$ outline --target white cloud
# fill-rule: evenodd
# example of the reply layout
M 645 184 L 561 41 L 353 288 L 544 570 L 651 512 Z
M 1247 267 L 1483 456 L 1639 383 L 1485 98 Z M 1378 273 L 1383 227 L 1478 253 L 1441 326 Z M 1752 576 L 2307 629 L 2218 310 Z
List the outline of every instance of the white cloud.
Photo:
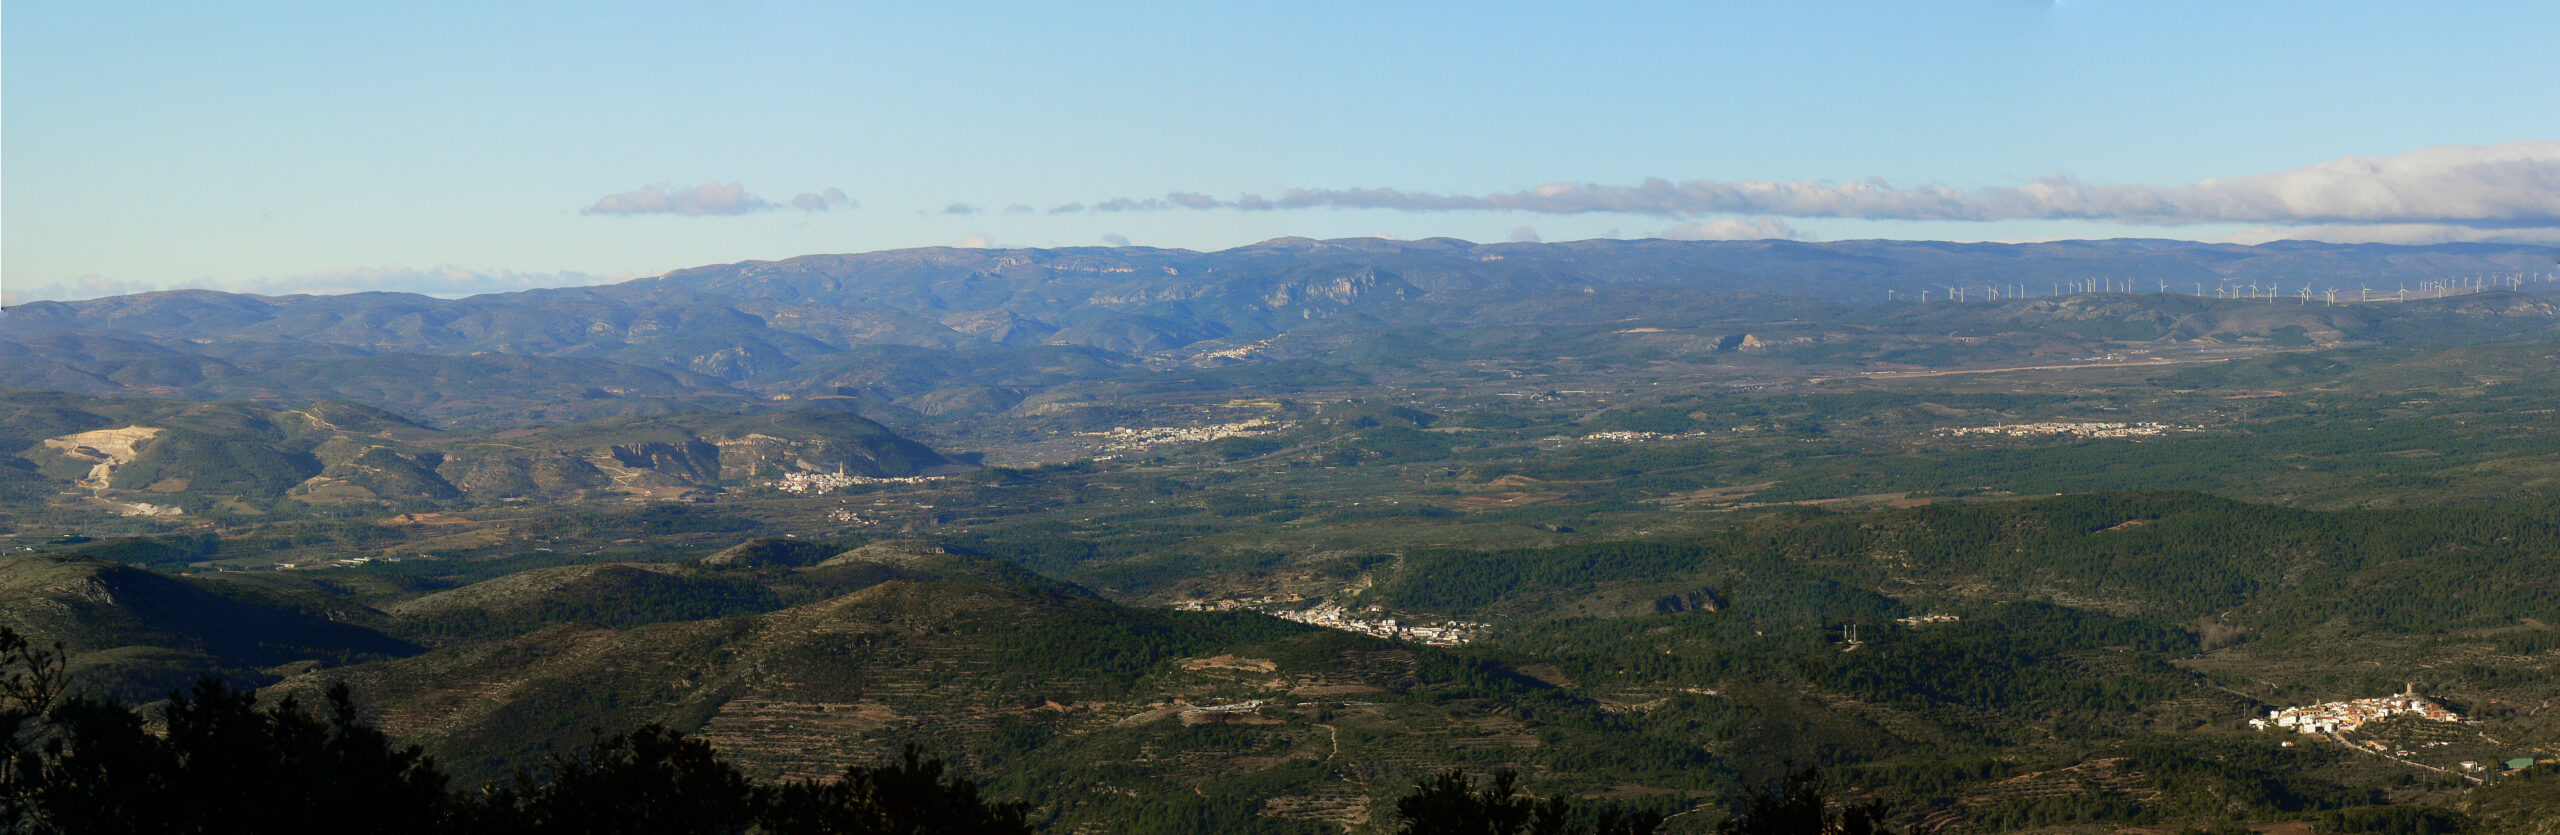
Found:
M 743 214 L 773 208 L 773 204 L 748 193 L 736 183 L 712 183 L 671 191 L 653 185 L 601 198 L 581 213 L 591 215 L 673 214 L 687 216 Z
M 2330 224 L 2294 226 L 2255 226 L 2215 238 L 2209 242 L 2252 245 L 2282 240 L 2303 240 L 2345 244 L 2362 243 L 2421 245 L 2445 243 L 2491 243 L 2560 246 L 2560 228 L 2486 228 L 2441 224 Z
M 400 292 L 449 297 L 556 287 L 590 286 L 628 280 L 632 275 L 598 275 L 574 271 L 554 272 L 479 271 L 453 266 L 426 268 L 352 268 L 289 276 L 261 277 L 234 280 L 185 282 L 172 286 L 104 278 L 94 275 L 7 292 L 9 304 L 38 300 L 68 301 L 173 289 L 201 289 L 263 295 L 329 295 L 359 292 Z
M 165 288 L 139 282 L 104 277 L 96 274 L 87 274 L 66 280 L 31 286 L 13 286 L 0 289 L 0 305 L 12 305 L 41 300 L 67 301 L 151 291 Z
M 737 215 L 786 208 L 812 212 L 851 207 L 854 202 L 838 188 L 798 194 L 786 204 L 773 202 L 748 192 L 735 182 L 705 184 L 673 190 L 654 185 L 601 198 L 580 213 L 588 215 L 629 215 L 668 214 L 684 216 Z
M 297 293 L 326 294 L 375 291 L 404 292 L 447 297 L 561 287 L 591 286 L 629 280 L 635 275 L 598 275 L 574 271 L 554 272 L 478 271 L 449 265 L 423 269 L 399 268 L 355 268 L 288 277 L 243 281 L 216 288 L 273 295 Z
M 1676 240 L 1740 240 L 1795 239 L 1796 231 L 1784 222 L 1769 218 L 1715 218 L 1675 226 L 1658 233 L 1655 237 Z
M 955 202 L 948 205 L 941 210 L 941 214 L 947 215 L 970 216 L 982 212 L 981 208 L 970 204 L 959 202 Z
M 807 192 L 796 195 L 791 202 L 792 207 L 807 212 L 827 211 L 836 208 L 851 208 L 855 204 L 842 190 L 830 187 L 819 192 Z
M 1091 210 L 1097 212 L 1154 211 L 1175 207 L 1170 202 L 1155 199 L 1137 200 L 1129 198 L 1115 198 L 1092 205 Z M 1055 211 L 1084 211 L 1082 204 L 1068 204 L 1059 208 Z
M 2307 224 L 2429 224 L 2492 228 L 2560 228 L 2560 142 L 2530 141 L 2490 146 L 2439 146 L 2387 157 L 2347 157 L 2288 171 L 2176 185 L 2101 185 L 2056 175 L 2027 184 L 1966 190 L 1943 186 L 1898 187 L 1885 182 L 1674 181 L 1656 178 L 1633 185 L 1557 183 L 1522 191 L 1475 195 L 1408 192 L 1390 188 L 1292 189 L 1273 199 L 1251 194 L 1223 201 L 1187 191 L 1159 199 L 1119 198 L 1092 204 L 1093 211 L 1159 211 L 1173 209 L 1374 209 L 1415 212 L 1509 211 L 1551 214 L 1614 213 L 1684 218 L 1718 214 L 1940 221 L 2092 220 L 2151 225 L 2234 223 Z

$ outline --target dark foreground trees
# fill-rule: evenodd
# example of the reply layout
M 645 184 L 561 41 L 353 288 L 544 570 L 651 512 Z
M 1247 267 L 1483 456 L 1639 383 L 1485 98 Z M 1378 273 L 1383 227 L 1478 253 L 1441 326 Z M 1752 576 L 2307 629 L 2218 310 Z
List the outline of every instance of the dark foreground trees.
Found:
M 1666 818 L 1657 811 L 1628 808 L 1614 803 L 1576 803 L 1562 796 L 1539 800 L 1520 794 L 1515 773 L 1498 771 L 1489 783 L 1479 786 L 1461 772 L 1452 771 L 1421 781 L 1395 805 L 1401 822 L 1398 835 L 1653 835 Z M 1884 824 L 1888 809 L 1879 801 L 1852 802 L 1838 796 L 1815 768 L 1792 769 L 1766 786 L 1750 787 L 1717 828 L 1719 835 L 1895 835 Z
M 0 722 L 8 736 L 0 765 L 0 831 L 15 833 L 444 833 L 843 833 L 847 835 L 1008 835 L 1029 832 L 1023 804 L 987 802 L 969 780 L 954 778 L 911 746 L 898 764 L 849 767 L 840 781 L 760 784 L 719 759 L 709 744 L 657 725 L 597 740 L 573 755 L 555 755 L 546 776 L 527 773 L 478 791 L 456 792 L 430 758 L 359 721 L 345 687 L 332 688 L 316 716 L 290 697 L 262 707 L 255 695 L 209 679 L 173 696 L 157 719 L 121 705 L 85 698 L 59 699 L 60 656 L 32 648 L 18 634 L 0 627 Z
M 1718 826 L 1719 835 L 1893 835 L 1884 825 L 1888 810 L 1880 801 L 1851 802 L 1831 797 L 1831 788 L 1815 768 L 1791 769 L 1769 785 L 1749 788 L 1738 807 Z
M 1029 833 L 1025 804 L 983 801 L 973 781 L 946 777 L 943 764 L 910 745 L 899 763 L 875 767 L 854 766 L 834 782 L 796 781 L 775 785 L 760 784 L 720 760 L 708 743 L 653 724 L 630 733 L 603 738 L 573 757 L 554 756 L 548 780 L 520 773 L 510 785 L 492 791 L 471 809 L 474 831 L 501 833 L 771 833 L 775 835 L 961 835 Z
M 1419 782 L 1411 792 L 1397 801 L 1396 810 L 1401 822 L 1399 835 L 1652 835 L 1664 819 L 1661 814 L 1647 810 L 1629 810 L 1612 803 L 1578 805 L 1561 795 L 1542 801 L 1519 794 L 1516 773 L 1506 770 L 1495 773 L 1490 783 L 1478 788 L 1467 775 L 1453 770 Z
M 288 833 L 336 831 L 423 832 L 442 830 L 464 809 L 447 793 L 446 780 L 416 748 L 395 748 L 385 736 L 356 720 L 344 687 L 331 690 L 323 716 L 312 716 L 291 698 L 261 709 L 253 696 L 208 679 L 187 693 L 173 694 L 157 734 L 142 715 L 116 704 L 83 698 L 68 699 L 48 710 L 40 746 L 17 748 L 6 788 L 6 819 L 13 829 L 38 832 L 145 833 L 223 832 L 249 828 Z

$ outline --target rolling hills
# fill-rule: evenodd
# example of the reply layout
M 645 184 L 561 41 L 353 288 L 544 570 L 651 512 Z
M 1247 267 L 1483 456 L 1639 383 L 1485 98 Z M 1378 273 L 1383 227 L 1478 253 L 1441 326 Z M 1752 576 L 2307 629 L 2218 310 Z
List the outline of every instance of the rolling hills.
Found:
M 703 495 L 796 472 L 841 473 L 866 477 L 901 477 L 966 467 L 866 419 L 839 411 L 793 410 L 740 415 L 692 414 L 614 419 L 533 430 L 454 432 L 437 431 L 370 407 L 331 401 L 288 410 L 238 403 L 90 398 L 51 392 L 17 391 L 0 394 L 0 443 L 19 475 L 21 501 L 95 505 L 137 515 L 136 507 L 164 507 L 197 514 L 285 499 L 313 505 L 347 504 L 415 508 L 594 495 L 673 499 Z
M 12 308 L 1 338 L 0 420 L 0 624 L 70 642 L 82 687 L 140 702 L 198 672 L 294 694 L 350 682 L 366 715 L 478 779 L 647 721 L 702 735 L 759 776 L 819 775 L 920 742 L 1061 832 L 1378 832 L 1413 779 L 1444 769 L 1521 771 L 1531 792 L 1615 798 L 1678 815 L 1669 832 L 1712 831 L 1715 807 L 1796 764 L 1819 764 L 1849 796 L 1892 803 L 1896 825 L 1930 833 L 2305 824 L 2317 831 L 2411 831 L 2529 818 L 2541 782 L 2458 763 L 2557 758 L 2554 488 L 2560 486 L 2560 305 L 2524 282 L 2399 299 L 2397 285 L 2531 272 L 2553 253 L 2528 247 L 2212 246 L 2136 240 L 2039 244 L 1590 242 L 1548 245 L 1282 240 L 1234 250 L 917 250 L 710 266 L 619 285 L 446 300 L 393 294 L 267 298 L 188 292 Z M 2466 721 L 2389 724 L 2334 739 L 2249 730 L 2266 709 L 2396 693 L 2414 684 Z
M 2543 273 L 2555 259 L 2552 249 L 2506 246 L 2371 247 L 2290 242 L 2247 247 L 2136 240 L 2006 244 L 1605 241 L 1545 244 L 1283 239 L 1214 253 L 1140 248 L 1033 250 L 922 249 L 707 266 L 614 285 L 442 299 L 392 293 L 271 297 L 188 291 L 16 306 L 0 322 L 0 384 L 86 393 L 254 400 L 274 404 L 346 399 L 450 425 L 487 426 L 752 407 L 774 396 L 850 398 L 866 415 L 895 422 L 926 415 L 1000 413 L 1061 384 L 1119 377 L 1136 367 L 1320 358 L 1385 332 L 1427 330 L 1442 335 L 1590 326 L 1644 318 L 1698 324 L 1868 319 L 1875 303 L 1968 287 L 1996 303 L 1905 307 L 1878 318 L 1885 329 L 2023 329 L 2087 337 L 2258 335 L 2296 326 L 2322 340 L 2362 339 L 2447 318 L 2547 334 L 2556 318 L 2546 302 L 2376 306 L 2244 305 L 2221 296 L 2276 288 L 2395 292 L 2409 284 Z M 2018 305 L 2058 297 L 2075 282 L 2127 292 L 2113 304 Z M 2196 294 L 2162 308 L 2172 290 Z

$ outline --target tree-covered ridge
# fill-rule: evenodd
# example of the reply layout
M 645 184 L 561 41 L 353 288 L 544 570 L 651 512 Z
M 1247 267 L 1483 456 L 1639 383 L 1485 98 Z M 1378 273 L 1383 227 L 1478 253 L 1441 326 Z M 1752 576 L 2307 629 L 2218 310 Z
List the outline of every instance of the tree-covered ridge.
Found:
M 2190 667 L 2189 656 L 2235 643 L 2253 653 L 2317 650 L 2305 636 L 2363 633 L 2541 654 L 2550 649 L 2492 594 L 2410 586 L 2459 606 L 2404 599 L 2377 610 L 2328 608 L 2311 553 L 2354 579 L 2451 552 L 2520 568 L 2514 591 L 2544 581 L 2524 571 L 2549 536 L 2541 505 L 2313 513 L 2178 494 L 2117 494 L 1853 513 L 1796 510 L 1658 541 L 1496 551 L 1438 549 L 1358 559 L 1380 579 L 1357 599 L 1409 613 L 1462 612 L 1499 622 L 1483 643 L 1455 649 L 1404 646 L 1237 613 L 1164 612 L 1119 606 L 952 543 L 758 541 L 688 562 L 520 564 L 481 584 L 395 596 L 370 628 L 443 649 L 410 658 L 321 668 L 282 689 L 317 701 L 334 680 L 375 695 L 381 715 L 470 774 L 580 743 L 587 728 L 661 723 L 711 741 L 752 775 L 805 767 L 753 741 L 779 720 L 840 729 L 820 757 L 881 757 L 881 732 L 903 727 L 1047 814 L 1159 832 L 1262 817 L 1263 803 L 1354 803 L 1306 791 L 1355 777 L 1371 810 L 1428 763 L 1540 769 L 1568 793 L 1639 784 L 1730 799 L 1782 758 L 1825 765 L 1895 802 L 1902 822 L 1943 813 L 1997 828 L 2074 820 L 2192 820 L 2204 798 L 2249 790 L 2248 816 L 2334 813 L 2359 820 L 2374 798 L 2327 774 L 2339 754 L 2255 763 L 2213 780 L 2180 782 L 2184 760 L 2229 761 L 2227 726 L 2282 694 Z M 1094 794 L 1103 786 L 1228 788 L 1252 799 L 1151 812 Z M 2486 660 L 2426 674 L 2449 693 L 2513 693 L 2527 674 L 2510 662 Z M 1998 786 L 2058 769 L 2097 791 L 2084 805 L 2000 797 Z M 311 607 L 310 591 L 240 577 L 209 582 L 231 598 Z M 467 566 L 421 561 L 350 570 L 340 582 L 416 582 Z M 1916 766 L 1937 751 L 2018 757 L 1943 776 Z M 1019 551 L 989 540 L 989 550 L 1036 564 L 1072 565 L 1096 552 Z M 2098 752 L 2146 747 L 2152 759 L 2089 761 Z M 505 697 L 455 714 L 453 699 L 485 691 Z M 2218 572 L 2247 579 L 2234 598 L 2197 597 L 2228 585 Z M 2287 617 L 2322 617 L 2317 630 L 2279 628 Z M 2215 542 L 2266 548 L 2263 558 Z
M 2169 625 L 2213 614 L 2261 634 L 2288 635 L 2319 627 L 2424 632 L 2505 625 L 2560 605 L 2560 580 L 2543 563 L 2560 550 L 2560 505 L 2546 499 L 2492 505 L 2352 511 L 2307 511 L 2184 493 L 2111 493 L 2014 502 L 1952 503 L 1869 513 L 1785 512 L 1695 538 L 1608 543 L 1496 552 L 1428 550 L 1404 554 L 1362 600 L 1404 609 L 1453 612 L 1532 611 L 1607 589 L 1643 584 L 1696 583 L 1738 598 L 1763 597 L 1742 616 L 1872 618 L 1924 601 L 1961 605 L 1968 598 L 1945 591 L 1948 584 L 1985 583 L 1995 592 L 1982 600 L 2067 598 Z M 1869 588 L 1901 601 L 1851 604 Z
M 923 445 L 849 411 L 786 408 L 749 414 L 691 414 L 617 418 L 536 429 L 478 433 L 437 431 L 378 410 L 333 401 L 286 409 L 252 404 L 96 398 L 32 391 L 0 391 L 0 455 L 17 490 L 0 500 L 21 503 L 38 519 L 46 511 L 73 515 L 82 506 L 63 495 L 94 495 L 94 501 L 144 502 L 229 521 L 278 514 L 304 516 L 376 509 L 423 510 L 468 508 L 539 499 L 558 501 L 696 497 L 764 484 L 791 472 L 808 471 L 875 477 L 902 477 L 965 467 Z M 100 433 L 138 433 L 129 451 L 91 447 Z M 105 478 L 93 478 L 94 468 L 113 458 Z

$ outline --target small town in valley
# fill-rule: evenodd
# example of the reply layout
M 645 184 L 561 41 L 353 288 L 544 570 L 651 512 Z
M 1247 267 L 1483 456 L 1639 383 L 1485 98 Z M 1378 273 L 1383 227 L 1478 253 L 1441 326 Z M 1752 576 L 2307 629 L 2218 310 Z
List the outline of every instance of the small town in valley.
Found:
M 1354 613 L 1337 604 L 1327 603 L 1311 609 L 1272 613 L 1277 617 L 1303 623 L 1397 640 L 1416 642 L 1437 646 L 1455 646 L 1473 641 L 1488 624 L 1449 620 L 1432 623 L 1406 622 L 1391 615 L 1384 615 L 1374 607 L 1366 612 Z
M 2251 727 L 2263 731 L 2273 728 L 2288 729 L 2304 734 L 2340 734 L 2353 732 L 2367 723 L 2394 716 L 2409 715 L 2436 721 L 2457 722 L 2463 720 L 2461 716 L 2416 693 L 2412 684 L 2403 693 L 2391 696 L 2324 703 L 2269 711 L 2267 717 L 2248 720 Z
M 1304 598 L 1292 595 L 1285 598 L 1267 598 L 1257 601 L 1230 600 L 1181 602 L 1172 607 L 1180 610 L 1203 611 L 1243 610 L 1260 611 L 1285 620 L 1390 639 L 1444 647 L 1461 645 L 1477 639 L 1490 625 L 1483 623 L 1449 620 L 1415 622 L 1373 607 L 1357 613 L 1329 600 L 1310 608 L 1278 608 L 1282 605 L 1302 602 Z
M 836 472 L 795 471 L 785 474 L 781 479 L 766 483 L 772 488 L 795 495 L 823 495 L 836 490 L 859 486 L 884 485 L 909 485 L 929 483 L 943 478 L 938 476 L 875 477 L 846 474 L 840 469 Z
M 2154 422 L 2131 423 L 2111 422 L 2040 422 L 2032 423 L 1941 429 L 1938 433 L 1952 436 L 1987 435 L 2018 437 L 2068 436 L 2086 438 L 2119 438 L 2163 435 L 2182 428 Z
M 1231 437 L 1246 437 L 1269 434 L 1287 429 L 1286 425 L 1265 419 L 1256 418 L 1242 421 L 1194 426 L 1148 427 L 1139 428 L 1115 427 L 1107 431 L 1078 433 L 1084 436 L 1100 438 L 1099 449 L 1115 452 L 1140 452 L 1167 445 L 1204 443 Z

